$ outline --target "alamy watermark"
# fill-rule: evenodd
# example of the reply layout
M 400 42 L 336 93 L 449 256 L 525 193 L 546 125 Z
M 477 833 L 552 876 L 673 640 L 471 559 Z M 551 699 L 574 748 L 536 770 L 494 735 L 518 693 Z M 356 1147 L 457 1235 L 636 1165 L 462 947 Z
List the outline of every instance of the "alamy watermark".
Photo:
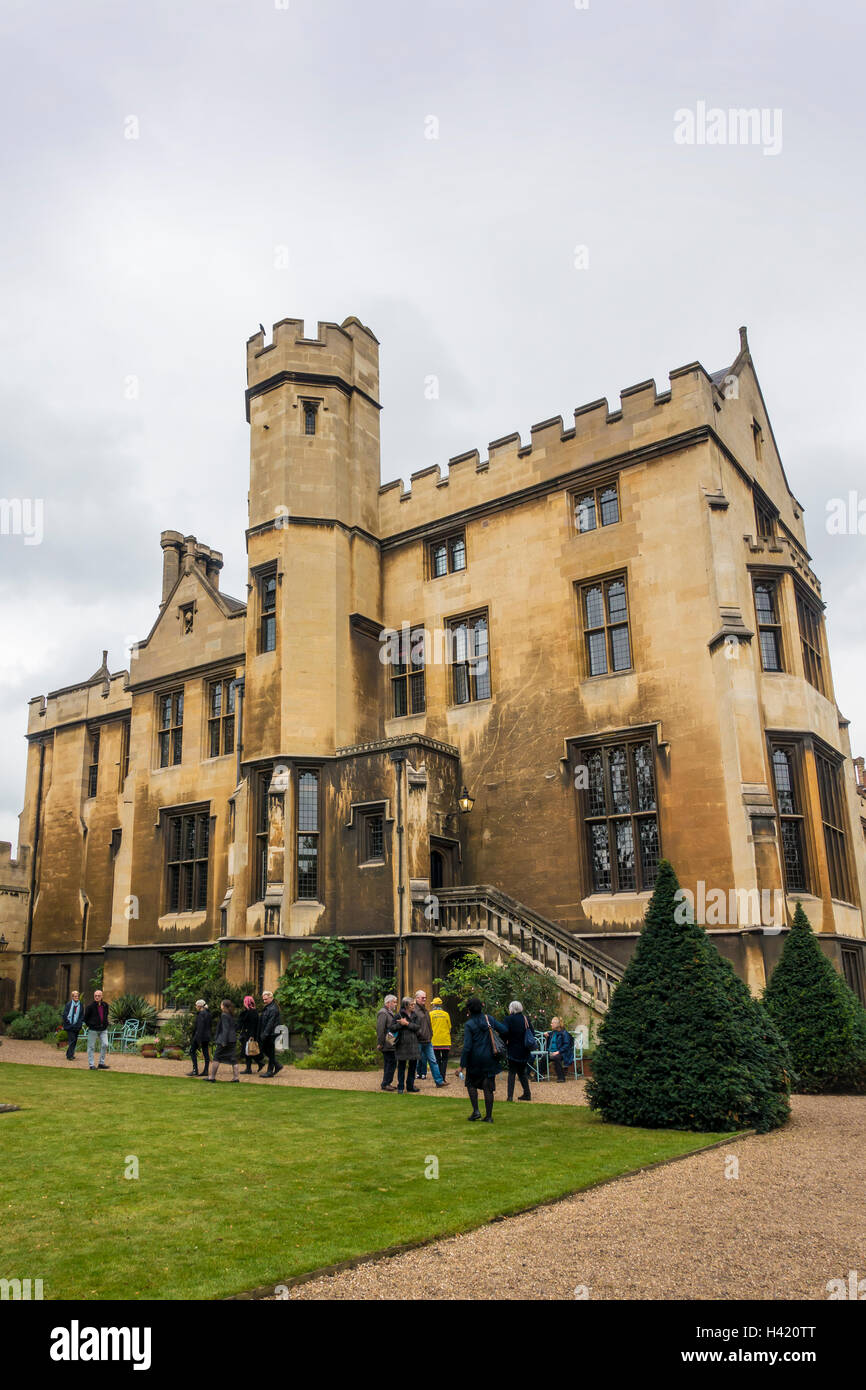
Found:
M 0 497 L 0 536 L 14 535 L 23 537 L 25 545 L 41 545 L 44 535 L 44 499 L 16 498 L 6 499 Z
M 780 931 L 784 923 L 784 893 L 779 889 L 737 889 L 709 888 L 703 880 L 696 882 L 696 893 L 687 888 L 679 888 L 676 894 L 674 918 L 677 923 L 695 922 L 703 926 L 748 926 Z
M 694 109 L 680 108 L 674 112 L 674 142 L 680 145 L 743 145 L 761 146 L 764 156 L 776 156 L 782 151 L 782 110 L 778 108 L 728 108 L 708 107 L 705 101 L 699 99 Z

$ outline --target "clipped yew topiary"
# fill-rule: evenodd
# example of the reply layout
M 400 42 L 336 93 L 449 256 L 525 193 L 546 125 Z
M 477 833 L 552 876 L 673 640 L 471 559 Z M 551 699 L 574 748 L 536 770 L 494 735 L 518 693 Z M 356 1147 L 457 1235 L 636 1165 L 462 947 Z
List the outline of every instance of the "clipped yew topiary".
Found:
M 588 1083 L 589 1103 L 606 1121 L 634 1126 L 715 1132 L 749 1128 L 764 1132 L 785 1123 L 790 1111 L 786 1048 L 772 1021 L 700 927 L 677 901 L 678 881 L 671 865 L 663 860 L 637 947 L 614 994 L 593 1061 L 594 1079 Z
M 798 901 L 791 929 L 763 997 L 764 1007 L 787 1043 L 796 1075 L 795 1090 L 809 1094 L 828 1091 L 866 1091 L 866 1010 L 821 949 L 803 908 Z

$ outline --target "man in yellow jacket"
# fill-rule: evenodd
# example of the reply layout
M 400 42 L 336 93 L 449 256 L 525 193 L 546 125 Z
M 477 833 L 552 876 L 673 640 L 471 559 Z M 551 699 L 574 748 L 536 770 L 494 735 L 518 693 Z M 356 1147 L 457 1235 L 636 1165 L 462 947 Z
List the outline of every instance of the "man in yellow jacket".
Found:
M 443 1007 L 441 998 L 437 997 L 432 1000 L 429 1015 L 432 1026 L 432 1045 L 443 1081 L 444 1081 L 451 1047 L 451 1020 L 448 1011 Z

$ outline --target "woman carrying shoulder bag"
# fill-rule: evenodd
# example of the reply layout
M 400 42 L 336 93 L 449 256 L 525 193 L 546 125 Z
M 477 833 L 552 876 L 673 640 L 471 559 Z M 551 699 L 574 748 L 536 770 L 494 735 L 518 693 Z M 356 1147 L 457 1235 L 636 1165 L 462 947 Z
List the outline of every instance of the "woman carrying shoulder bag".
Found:
M 481 1000 L 474 997 L 468 1000 L 468 1020 L 465 1026 L 461 1065 L 465 1073 L 465 1083 L 468 1095 L 473 1108 L 468 1120 L 472 1121 L 481 1119 L 478 1103 L 478 1091 L 483 1090 L 485 1104 L 484 1122 L 492 1123 L 493 1100 L 495 1088 L 495 1078 L 501 1067 L 501 1059 L 506 1050 L 502 1039 L 508 1037 L 508 1030 L 505 1025 L 484 1013 Z
M 241 1054 L 246 1063 L 244 1074 L 251 1075 L 251 1063 L 255 1060 L 259 1073 L 262 1069 L 265 1059 L 261 1053 L 258 1040 L 259 1024 L 259 1017 L 253 996 L 247 995 L 244 999 L 238 1022 L 238 1034 Z

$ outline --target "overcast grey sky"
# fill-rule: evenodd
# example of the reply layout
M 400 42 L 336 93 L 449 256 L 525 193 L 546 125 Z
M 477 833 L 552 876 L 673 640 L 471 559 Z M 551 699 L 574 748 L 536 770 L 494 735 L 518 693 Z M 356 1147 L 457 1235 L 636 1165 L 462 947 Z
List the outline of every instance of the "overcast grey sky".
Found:
M 805 506 L 810 549 L 824 586 L 837 697 L 859 751 L 866 751 L 866 689 L 862 657 L 866 537 L 827 535 L 827 499 L 865 491 L 863 460 L 863 17 L 852 4 L 645 3 L 616 0 L 468 0 L 420 5 L 372 0 L 154 0 L 145 4 L 7 0 L 0 17 L 3 217 L 0 221 L 2 497 L 44 498 L 43 544 L 0 535 L 0 839 L 18 840 L 27 698 L 90 676 L 107 646 L 112 670 L 127 666 L 126 644 L 151 628 L 160 594 L 160 530 L 173 527 L 225 552 L 224 589 L 244 597 L 248 444 L 243 405 L 246 337 L 285 316 L 337 320 L 356 313 L 381 339 L 383 480 L 403 475 L 546 418 L 655 375 L 698 358 L 711 371 L 732 361 L 744 322 L 792 489 Z M 675 112 L 699 106 L 782 111 L 782 146 L 675 144 Z M 440 377 L 439 400 L 424 399 L 427 375 Z M 575 247 L 587 247 L 588 267 L 575 268 Z

